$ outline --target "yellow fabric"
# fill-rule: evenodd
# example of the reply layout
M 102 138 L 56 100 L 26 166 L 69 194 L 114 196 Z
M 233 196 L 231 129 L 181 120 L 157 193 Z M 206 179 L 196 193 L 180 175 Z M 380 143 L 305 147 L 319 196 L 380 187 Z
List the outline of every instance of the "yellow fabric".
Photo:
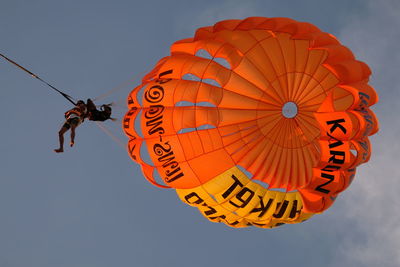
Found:
M 254 225 L 258 227 L 273 227 L 277 224 L 288 223 L 298 223 L 310 218 L 313 214 L 301 212 L 302 206 L 302 202 L 301 197 L 298 192 L 281 192 L 270 190 L 255 182 L 250 180 L 239 168 L 233 167 L 202 185 L 191 189 L 175 189 L 181 200 L 189 205 L 197 207 L 204 216 L 211 221 L 218 222 L 224 222 L 233 227 L 241 227 L 250 225 Z

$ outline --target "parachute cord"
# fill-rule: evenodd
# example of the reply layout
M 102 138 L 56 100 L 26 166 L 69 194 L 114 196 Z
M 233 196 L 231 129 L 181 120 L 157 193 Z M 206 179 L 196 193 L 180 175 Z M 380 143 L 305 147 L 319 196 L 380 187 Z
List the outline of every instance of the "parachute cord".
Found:
M 4 55 L 0 53 L 1 58 L 2 57 L 10 63 L 14 65 L 27 73 L 32 77 L 37 79 L 51 88 L 59 93 L 70 102 L 74 105 L 76 105 L 76 103 L 74 102 L 72 97 L 66 94 L 50 84 L 35 74 L 25 68 L 14 61 L 10 59 Z
M 94 102 L 101 100 L 126 87 L 130 85 L 140 77 L 145 76 L 143 75 L 149 71 L 146 70 L 139 73 L 130 79 L 122 83 L 106 92 L 101 95 L 94 98 L 93 99 Z
M 114 93 L 122 89 L 132 83 L 135 79 L 134 77 L 133 79 L 131 79 L 118 86 L 115 87 L 106 92 L 101 95 L 94 98 L 93 99 L 94 102 L 101 100 Z
M 115 142 L 121 147 L 126 150 L 126 142 L 122 141 L 121 139 L 117 137 L 108 130 L 102 123 L 95 121 L 96 125 L 105 133 Z

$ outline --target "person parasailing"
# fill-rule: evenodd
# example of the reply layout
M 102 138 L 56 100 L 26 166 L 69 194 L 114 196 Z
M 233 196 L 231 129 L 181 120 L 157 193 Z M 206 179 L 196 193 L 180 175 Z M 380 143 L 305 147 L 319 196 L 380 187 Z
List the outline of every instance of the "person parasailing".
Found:
M 91 99 L 88 99 L 86 105 L 83 100 L 80 100 L 75 103 L 72 97 L 65 93 L 61 91 L 38 76 L 9 58 L 4 55 L 0 53 L 0 56 L 9 62 L 40 81 L 48 86 L 52 89 L 60 94 L 67 100 L 75 106 L 75 107 L 67 111 L 65 114 L 66 121 L 65 122 L 59 131 L 59 148 L 53 150 L 58 153 L 63 152 L 64 140 L 64 133 L 71 129 L 71 139 L 70 144 L 71 148 L 74 144 L 75 134 L 75 129 L 87 118 L 92 121 L 97 121 L 116 120 L 113 118 L 111 118 L 112 109 L 110 104 L 102 104 L 99 111 L 96 106 Z
M 79 100 L 74 108 L 71 109 L 66 112 L 65 111 L 65 115 L 66 121 L 65 122 L 59 131 L 59 148 L 53 150 L 57 153 L 61 153 L 65 150 L 63 150 L 64 142 L 64 134 L 69 130 L 71 130 L 70 140 L 70 144 L 71 148 L 74 145 L 75 141 L 75 129 L 83 122 L 85 117 L 86 117 L 87 111 L 86 105 L 83 100 Z

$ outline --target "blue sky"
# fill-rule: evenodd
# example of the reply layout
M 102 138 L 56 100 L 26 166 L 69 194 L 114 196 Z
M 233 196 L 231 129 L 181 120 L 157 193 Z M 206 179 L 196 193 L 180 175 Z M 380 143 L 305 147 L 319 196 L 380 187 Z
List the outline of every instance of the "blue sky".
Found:
M 126 85 L 101 101 L 118 103 L 116 113 L 120 118 L 124 113 L 124 98 L 161 57 L 168 55 L 169 47 L 175 40 L 191 37 L 196 28 L 212 24 L 219 20 L 252 16 L 287 17 L 310 22 L 335 35 L 354 52 L 357 58 L 368 63 L 373 71 L 371 82 L 380 96 L 380 102 L 373 108 L 380 121 L 380 132 L 372 137 L 373 155 L 370 162 L 360 167 L 353 185 L 342 194 L 331 209 L 307 222 L 268 230 L 252 228 L 234 229 L 207 221 L 195 209 L 184 205 L 172 190 L 161 190 L 152 186 L 142 177 L 139 167 L 131 161 L 125 150 L 90 121 L 77 128 L 76 146 L 59 156 L 52 151 L 57 145 L 57 133 L 63 121 L 63 114 L 70 106 L 62 97 L 25 73 L 0 59 L 0 101 L 1 105 L 0 158 L 0 267 L 94 267 L 123 266 L 157 267 L 176 266 L 319 266 L 400 266 L 399 200 L 397 193 L 400 183 L 397 136 L 400 130 L 399 110 L 400 57 L 397 52 L 400 39 L 400 3 L 394 0 L 334 1 L 271 1 L 110 1 L 0 0 L 0 51 L 30 69 L 44 79 L 76 98 L 96 97 L 114 88 Z M 119 123 L 107 122 L 103 125 L 120 139 L 125 140 Z

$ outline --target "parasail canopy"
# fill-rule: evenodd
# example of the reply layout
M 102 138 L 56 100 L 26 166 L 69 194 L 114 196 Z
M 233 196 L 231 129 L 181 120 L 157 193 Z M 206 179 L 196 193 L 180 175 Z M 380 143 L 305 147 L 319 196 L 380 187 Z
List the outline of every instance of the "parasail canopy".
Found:
M 370 107 L 378 101 L 377 92 L 367 83 L 371 72 L 366 64 L 355 59 L 354 55 L 332 35 L 321 31 L 315 25 L 286 18 L 251 17 L 243 20 L 225 20 L 208 27 L 199 28 L 193 37 L 175 42 L 171 47 L 171 54 L 158 62 L 154 68 L 128 96 L 128 110 L 123 122 L 124 131 L 129 138 L 128 151 L 133 160 L 140 164 L 147 179 L 157 186 L 174 188 L 183 202 L 198 208 L 203 215 L 213 222 L 222 222 L 234 227 L 255 226 L 268 228 L 287 223 L 299 223 L 329 208 L 340 193 L 348 187 L 354 178 L 357 166 L 370 160 L 371 148 L 368 137 L 378 131 L 378 122 Z M 164 183 L 157 180 L 158 175 Z

